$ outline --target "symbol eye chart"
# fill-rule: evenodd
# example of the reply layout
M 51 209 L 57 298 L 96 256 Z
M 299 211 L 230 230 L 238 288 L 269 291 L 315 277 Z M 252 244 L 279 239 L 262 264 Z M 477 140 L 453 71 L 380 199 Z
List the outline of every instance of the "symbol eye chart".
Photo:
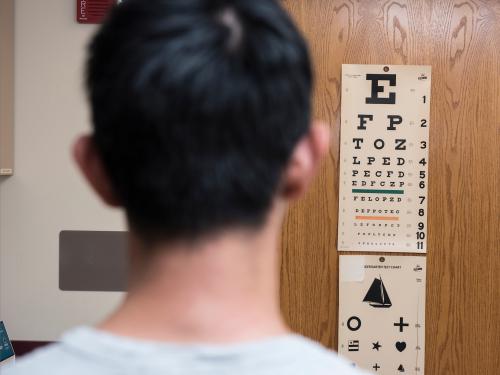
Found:
M 338 246 L 338 251 L 377 251 L 426 253 L 427 232 L 427 193 L 431 76 L 431 66 L 373 65 L 342 65 L 341 135 Z
M 425 294 L 426 272 L 425 257 L 411 256 L 341 255 L 339 273 L 339 321 L 338 352 L 355 365 L 379 374 L 396 374 L 403 373 L 424 375 L 425 329 Z

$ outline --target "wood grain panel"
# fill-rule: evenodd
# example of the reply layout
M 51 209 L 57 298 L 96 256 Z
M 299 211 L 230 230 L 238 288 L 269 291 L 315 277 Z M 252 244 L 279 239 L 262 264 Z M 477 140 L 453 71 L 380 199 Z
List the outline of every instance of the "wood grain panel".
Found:
M 500 154 L 499 149 L 500 115 L 500 1 L 442 0 L 409 0 L 391 1 L 369 0 L 284 0 L 284 4 L 309 39 L 317 78 L 314 101 L 314 116 L 330 122 L 332 129 L 332 144 L 329 156 L 309 194 L 291 208 L 284 226 L 282 240 L 281 294 L 283 314 L 294 329 L 335 349 L 337 334 L 338 275 L 337 233 L 339 132 L 341 63 L 433 65 L 430 131 L 428 265 L 426 328 L 426 374 L 498 374 L 500 370 L 500 271 L 499 208 Z

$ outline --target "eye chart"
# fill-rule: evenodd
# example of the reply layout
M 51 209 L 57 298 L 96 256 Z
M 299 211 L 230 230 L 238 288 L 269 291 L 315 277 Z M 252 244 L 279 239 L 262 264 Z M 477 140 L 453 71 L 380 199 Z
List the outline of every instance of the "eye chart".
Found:
M 425 306 L 426 258 L 421 256 L 383 256 L 341 255 L 339 275 L 339 331 L 338 352 L 357 366 L 382 374 L 409 374 L 424 375 Z
M 427 222 L 427 196 L 429 125 L 431 74 L 431 66 L 375 65 L 342 65 L 342 76 L 341 139 L 338 245 L 338 251 L 357 251 L 426 252 Z

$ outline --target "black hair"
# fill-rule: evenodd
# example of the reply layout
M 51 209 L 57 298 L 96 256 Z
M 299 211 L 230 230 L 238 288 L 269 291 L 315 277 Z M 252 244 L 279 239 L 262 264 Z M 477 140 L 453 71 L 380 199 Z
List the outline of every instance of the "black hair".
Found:
M 285 11 L 275 0 L 126 0 L 113 10 L 90 44 L 87 66 L 87 87 L 91 106 L 95 143 L 116 194 L 124 206 L 131 226 L 146 239 L 189 239 L 234 226 L 257 227 L 263 223 L 278 187 L 282 173 L 298 140 L 307 132 L 309 124 L 312 75 L 306 43 Z

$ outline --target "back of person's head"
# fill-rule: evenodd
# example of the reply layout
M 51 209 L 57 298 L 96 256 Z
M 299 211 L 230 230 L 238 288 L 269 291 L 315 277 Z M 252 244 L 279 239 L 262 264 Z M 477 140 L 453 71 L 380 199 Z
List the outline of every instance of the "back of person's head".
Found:
M 263 223 L 279 186 L 282 173 L 298 140 L 309 130 L 312 76 L 306 44 L 285 11 L 273 0 L 127 0 L 115 8 L 90 45 L 87 72 L 87 84 L 92 110 L 94 129 L 93 139 L 117 198 L 125 208 L 130 225 L 146 240 L 191 238 L 232 227 L 257 227 Z

